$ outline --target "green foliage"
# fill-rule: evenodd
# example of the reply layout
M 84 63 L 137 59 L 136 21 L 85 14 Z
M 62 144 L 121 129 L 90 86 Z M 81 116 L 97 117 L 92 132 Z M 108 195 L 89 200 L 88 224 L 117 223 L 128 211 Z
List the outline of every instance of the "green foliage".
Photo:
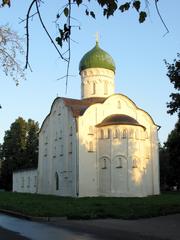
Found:
M 167 142 L 165 144 L 165 148 L 168 155 L 169 164 L 171 168 L 171 172 L 170 172 L 172 180 L 172 184 L 175 185 L 180 189 L 180 152 L 180 121 L 178 121 L 175 126 L 175 128 L 168 136 Z
M 71 26 L 69 26 L 66 24 L 65 23 L 63 29 L 59 28 L 59 34 L 60 34 L 56 39 L 57 44 L 61 47 L 62 47 L 63 43 L 64 42 L 69 40 L 71 32 Z
M 3 161 L 2 164 L 2 174 L 1 172 L 2 180 L 2 184 L 4 189 L 10 190 L 12 187 L 12 173 L 14 170 L 18 170 L 24 168 L 30 168 L 37 167 L 38 157 L 38 123 L 37 123 L 30 119 L 29 119 L 27 123 L 23 118 L 20 117 L 17 119 L 11 124 L 10 129 L 5 132 L 4 141 L 1 153 Z
M 147 13 L 143 11 L 142 10 L 139 14 L 139 22 L 142 23 L 144 22 L 147 16 Z
M 3 72 L 4 72 L 5 76 L 10 76 L 15 82 L 18 86 L 20 79 L 25 79 L 25 75 L 24 70 L 19 62 L 19 58 L 21 54 L 23 57 L 24 52 L 22 44 L 23 43 L 23 39 L 19 37 L 19 36 L 16 32 L 12 31 L 10 27 L 8 25 L 2 26 L 1 24 L 0 29 L 0 67 Z
M 65 216 L 70 219 L 85 219 L 108 218 L 116 218 L 131 219 L 144 218 L 175 213 L 180 213 L 180 193 L 173 193 L 165 194 L 158 196 L 152 196 L 141 198 L 129 198 L 107 197 L 95 197 L 77 198 L 63 197 L 53 196 L 34 194 L 10 193 L 6 192 L 0 192 L 0 208 L 3 209 L 10 210 L 18 212 L 32 216 L 41 217 L 63 217 Z
M 129 10 L 131 2 L 126 2 L 126 3 L 120 6 L 119 8 L 121 11 L 122 12 Z
M 9 0 L 2 0 L 2 4 L 1 5 L 3 6 L 8 5 L 10 8 L 11 4 L 11 1 Z
M 171 64 L 167 63 L 167 61 L 165 61 L 166 66 L 168 71 L 167 73 L 167 77 L 168 75 L 170 81 L 174 86 L 174 88 L 179 92 L 173 93 L 170 96 L 172 100 L 168 103 L 167 104 L 168 109 L 169 107 L 168 113 L 173 114 L 177 112 L 180 119 L 180 92 L 179 94 L 180 86 L 180 54 L 177 54 L 177 59 L 174 59 L 173 63 Z
M 167 141 L 164 143 L 164 147 L 160 149 L 160 176 L 162 189 L 166 190 L 171 188 L 172 190 L 173 186 L 177 186 L 178 189 L 180 189 L 180 140 L 180 121 L 179 119 L 175 126 L 174 130 L 172 130 L 168 137 Z
M 67 18 L 69 14 L 69 9 L 67 7 L 65 8 L 64 9 L 64 14 Z
M 95 19 L 97 17 L 96 16 L 95 12 L 90 9 L 89 9 L 87 1 L 85 4 L 83 0 L 73 0 L 72 5 L 71 3 L 67 1 L 67 3 L 64 7 L 62 11 L 56 15 L 56 22 L 58 22 L 63 19 L 60 18 L 63 14 L 66 18 L 66 22 L 63 27 L 59 28 L 59 35 L 56 39 L 57 44 L 62 48 L 64 42 L 66 42 L 69 40 L 71 33 L 71 26 L 72 28 L 71 21 L 71 10 L 73 6 L 74 2 L 79 7 L 85 7 L 85 11 L 84 11 L 86 16 L 90 16 Z M 142 5 L 141 2 L 146 2 L 147 5 L 149 3 L 145 0 L 144 1 L 136 0 L 127 2 L 121 1 L 120 5 L 117 0 L 96 0 L 100 6 L 101 6 L 103 15 L 108 18 L 114 15 L 115 12 L 125 12 L 129 10 L 130 8 L 134 8 L 138 13 L 140 23 L 144 22 L 146 20 L 147 14 L 145 11 L 140 11 Z M 62 23 L 58 24 L 59 26 L 63 24 Z M 88 0 L 89 3 L 92 0 Z
M 139 1 L 134 1 L 133 3 L 133 7 L 135 7 L 135 8 L 139 13 L 140 5 L 141 7 L 141 2 Z

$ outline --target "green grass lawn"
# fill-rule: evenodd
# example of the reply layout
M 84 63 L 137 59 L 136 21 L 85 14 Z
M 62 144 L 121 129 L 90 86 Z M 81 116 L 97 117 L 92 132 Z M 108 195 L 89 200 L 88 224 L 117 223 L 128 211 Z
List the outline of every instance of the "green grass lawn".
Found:
M 76 198 L 51 196 L 47 195 L 28 194 L 5 192 L 0 192 L 0 209 L 10 210 L 25 214 L 32 216 L 41 217 L 67 217 L 73 219 L 83 219 L 106 218 L 115 218 L 132 219 L 150 217 L 170 214 L 175 213 L 180 213 L 180 193 L 168 193 L 162 194 L 158 196 L 153 196 L 142 198 L 118 198 L 96 197 Z

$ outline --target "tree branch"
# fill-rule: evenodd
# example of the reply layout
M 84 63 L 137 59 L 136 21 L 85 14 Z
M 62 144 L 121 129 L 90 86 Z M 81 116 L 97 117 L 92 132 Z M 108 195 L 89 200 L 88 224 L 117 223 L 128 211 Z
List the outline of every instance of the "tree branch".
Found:
M 29 65 L 30 67 L 29 60 L 29 23 L 30 13 L 32 8 L 36 1 L 37 0 L 33 0 L 30 5 L 28 9 L 28 11 L 26 17 L 26 27 L 25 25 L 26 33 L 26 58 L 25 67 L 23 68 L 27 69 L 28 67 Z
M 35 0 L 36 7 L 38 16 L 41 24 L 46 33 L 50 40 L 53 45 L 60 56 L 64 61 L 68 61 L 69 60 L 65 59 L 57 47 L 49 33 L 43 21 L 40 13 L 39 8 L 37 1 L 38 0 Z
M 160 19 L 166 30 L 166 32 L 163 36 L 163 37 L 170 32 L 169 31 L 169 30 L 162 17 L 159 10 L 157 2 L 159 1 L 157 0 L 155 0 L 155 4 L 156 10 Z

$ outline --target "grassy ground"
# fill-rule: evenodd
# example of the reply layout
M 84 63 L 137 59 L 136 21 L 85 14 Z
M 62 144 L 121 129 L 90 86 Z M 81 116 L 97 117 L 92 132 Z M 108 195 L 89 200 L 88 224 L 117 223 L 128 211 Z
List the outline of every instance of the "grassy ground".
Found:
M 79 199 L 64 197 L 48 196 L 44 195 L 28 194 L 5 192 L 0 192 L 0 209 L 12 210 L 15 211 L 32 216 L 36 216 L 61 217 L 65 216 L 72 219 L 82 219 L 105 218 L 117 218 L 130 219 L 150 217 L 175 213 L 180 213 L 180 193 L 169 193 L 163 194 L 159 196 L 154 196 L 142 198 L 110 198 L 100 197 L 78 198 Z

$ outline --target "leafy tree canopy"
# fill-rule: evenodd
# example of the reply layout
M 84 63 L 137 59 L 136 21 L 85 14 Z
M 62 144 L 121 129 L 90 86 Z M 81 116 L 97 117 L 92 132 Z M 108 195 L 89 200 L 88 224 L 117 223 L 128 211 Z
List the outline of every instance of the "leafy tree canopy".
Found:
M 12 172 L 15 170 L 19 170 L 23 168 L 33 168 L 37 167 L 38 159 L 38 132 L 39 130 L 38 123 L 30 119 L 26 122 L 23 118 L 20 117 L 17 119 L 11 124 L 10 129 L 5 132 L 4 141 L 2 145 L 1 155 L 3 160 L 2 165 L 2 174 L 1 172 L 3 183 L 3 187 L 7 189 L 11 189 L 12 187 Z
M 174 62 L 171 64 L 166 61 L 165 62 L 167 67 L 168 73 L 167 71 L 167 76 L 168 76 L 170 81 L 173 85 L 175 90 L 177 90 L 177 92 L 173 93 L 171 93 L 170 98 L 171 96 L 171 101 L 167 104 L 168 110 L 169 108 L 168 113 L 172 114 L 177 113 L 179 118 L 180 118 L 180 92 L 179 94 L 180 88 L 180 54 L 177 54 L 177 59 L 174 59 Z
M 9 26 L 0 26 L 0 63 L 1 69 L 5 74 L 6 76 L 10 76 L 15 82 L 18 86 L 20 78 L 21 79 L 25 79 L 24 69 L 23 68 L 18 60 L 19 56 L 23 54 L 24 53 L 22 45 L 22 40 L 17 33 L 12 30 L 11 30 Z

